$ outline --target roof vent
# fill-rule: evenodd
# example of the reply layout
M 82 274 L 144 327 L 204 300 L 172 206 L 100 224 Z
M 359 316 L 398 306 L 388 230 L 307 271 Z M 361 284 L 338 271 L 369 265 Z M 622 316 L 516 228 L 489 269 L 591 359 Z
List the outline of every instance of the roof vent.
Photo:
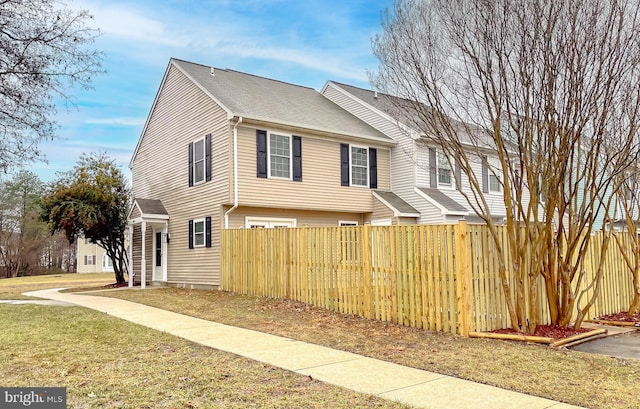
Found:
M 210 67 L 210 72 L 211 76 L 215 76 L 214 67 Z
M 376 91 L 374 91 L 374 98 L 377 99 L 378 99 L 378 92 Z

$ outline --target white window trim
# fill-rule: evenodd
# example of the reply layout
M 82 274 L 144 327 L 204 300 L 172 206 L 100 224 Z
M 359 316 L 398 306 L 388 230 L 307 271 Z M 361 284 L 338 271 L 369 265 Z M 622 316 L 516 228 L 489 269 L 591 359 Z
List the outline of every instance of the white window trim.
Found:
M 250 228 L 252 224 L 262 224 L 267 223 L 265 224 L 279 223 L 288 224 L 292 227 L 297 227 L 297 219 L 293 218 L 281 218 L 263 217 L 245 216 L 245 228 Z
M 272 179 L 289 180 L 293 180 L 293 135 L 285 133 L 268 131 L 267 134 L 267 177 Z M 271 145 L 270 143 L 272 134 L 289 138 L 289 177 L 271 176 Z
M 456 190 L 456 185 L 455 168 L 452 168 L 451 165 L 454 161 L 449 159 L 448 164 L 449 164 L 450 176 L 451 183 L 449 185 L 441 184 L 439 179 L 440 171 L 440 165 L 439 167 L 440 158 L 446 154 L 442 151 L 438 150 L 436 152 L 436 181 L 438 189 L 447 190 Z
M 351 145 L 350 143 L 349 148 L 349 185 L 354 187 L 369 188 L 370 180 L 370 173 L 369 164 L 370 160 L 369 155 L 369 151 L 370 147 L 366 146 L 356 145 Z M 366 172 L 366 185 L 357 185 L 353 184 L 353 175 L 352 152 L 353 148 L 365 149 L 367 155 Z
M 205 247 L 206 243 L 206 222 L 205 218 L 200 218 L 202 219 L 194 219 L 193 222 L 193 227 L 192 236 L 193 246 L 194 248 Z M 203 238 L 202 243 L 203 244 L 197 244 L 196 241 L 196 224 L 198 223 L 202 223 L 203 228 L 202 233 L 201 232 Z
M 114 267 L 112 263 L 110 258 L 108 257 L 106 253 L 104 253 L 102 257 L 102 267 L 103 271 L 109 271 L 109 272 L 114 270 Z
M 488 190 L 490 194 L 503 194 L 502 185 L 504 177 L 499 176 L 502 174 L 501 167 L 499 159 L 490 156 L 487 160 L 487 165 L 488 181 L 487 179 Z M 500 182 L 500 188 L 497 190 L 492 190 L 491 185 L 491 176 L 497 177 Z
M 359 225 L 358 221 L 340 220 L 338 222 L 338 226 L 357 226 Z
M 192 155 L 193 159 L 191 173 L 192 171 L 193 185 L 201 184 L 206 182 L 206 142 L 205 137 L 193 140 L 192 150 L 193 149 Z M 203 169 L 202 178 L 200 181 L 196 180 L 196 150 L 195 145 L 200 142 L 202 142 L 203 149 L 202 150 L 203 155 L 202 160 L 202 165 Z

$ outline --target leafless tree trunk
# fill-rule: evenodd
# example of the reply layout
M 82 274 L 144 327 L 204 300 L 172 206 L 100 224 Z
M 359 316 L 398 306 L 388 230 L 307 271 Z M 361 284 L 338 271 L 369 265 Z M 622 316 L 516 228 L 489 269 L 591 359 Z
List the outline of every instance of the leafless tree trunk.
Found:
M 529 0 L 515 2 L 510 0 L 398 0 L 383 22 L 384 33 L 373 40 L 374 52 L 380 61 L 380 69 L 372 78 L 374 85 L 381 91 L 416 102 L 402 108 L 429 143 L 436 144 L 458 163 L 470 186 L 464 194 L 470 206 L 489 228 L 499 260 L 499 274 L 513 329 L 532 332 L 540 321 L 536 297 L 542 276 L 552 324 L 569 326 L 574 311 L 578 310 L 577 327 L 593 299 L 584 306 L 576 305 L 579 283 L 585 273 L 582 268 L 593 228 L 599 228 L 609 213 L 614 179 L 625 172 L 637 157 L 637 133 L 640 81 L 640 48 L 638 42 L 638 8 L 635 2 L 590 0 Z M 507 241 L 501 239 L 477 170 L 479 161 L 487 161 L 487 157 L 496 158 L 498 165 L 487 168 L 501 183 L 506 217 Z M 602 269 L 600 265 L 593 287 L 598 290 Z M 603 245 L 600 257 L 604 260 L 608 245 Z
M 632 315 L 640 313 L 640 236 L 638 233 L 640 213 L 640 171 L 635 167 L 619 177 L 619 186 L 615 221 L 619 223 L 618 228 L 623 231 L 614 235 L 616 244 L 624 260 L 632 282 L 632 286 L 633 294 L 631 302 L 628 308 L 628 314 Z

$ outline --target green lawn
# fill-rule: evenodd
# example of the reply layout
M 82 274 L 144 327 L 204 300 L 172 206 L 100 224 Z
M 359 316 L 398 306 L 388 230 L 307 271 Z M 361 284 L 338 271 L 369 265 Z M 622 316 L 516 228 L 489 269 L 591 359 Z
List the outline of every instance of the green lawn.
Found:
M 0 304 L 0 372 L 3 386 L 67 386 L 69 408 L 318 408 L 398 408 L 405 407 L 391 402 L 325 384 L 306 377 L 206 347 L 90 310 L 76 307 Z
M 54 288 L 67 288 L 93 286 L 102 286 L 114 283 L 115 278 L 113 273 L 89 273 L 85 274 L 71 273 L 59 274 L 33 276 L 4 279 L 0 279 L 0 300 L 5 299 L 33 299 L 33 297 L 22 296 L 22 293 L 41 289 Z

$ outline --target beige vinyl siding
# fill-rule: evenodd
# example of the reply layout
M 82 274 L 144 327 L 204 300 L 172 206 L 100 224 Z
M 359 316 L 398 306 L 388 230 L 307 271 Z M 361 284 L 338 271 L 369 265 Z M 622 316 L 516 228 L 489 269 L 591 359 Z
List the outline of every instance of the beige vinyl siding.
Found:
M 301 137 L 302 145 L 302 182 L 272 178 L 258 178 L 256 160 L 256 128 L 240 126 L 238 130 L 239 192 L 239 203 L 244 206 L 292 208 L 304 210 L 316 210 L 342 212 L 372 212 L 372 197 L 370 188 L 355 186 L 341 186 L 340 167 L 340 140 L 321 138 L 306 134 L 294 134 Z M 353 146 L 373 147 L 377 149 L 378 189 L 389 190 L 389 160 L 390 152 L 388 147 L 373 144 L 353 143 Z M 278 129 L 264 129 L 290 136 L 291 133 Z
M 245 227 L 245 217 L 273 218 L 286 219 L 296 219 L 296 227 L 325 227 L 323 226 L 333 227 L 338 226 L 338 221 L 355 221 L 359 224 L 363 224 L 363 214 L 355 213 L 335 212 L 307 211 L 295 209 L 278 209 L 268 208 L 246 207 L 241 206 L 231 213 L 229 220 L 229 226 L 231 229 Z
M 142 259 L 142 249 L 140 245 L 142 238 L 142 225 L 138 224 L 133 227 L 133 242 L 137 244 L 133 248 L 133 268 L 135 273 L 134 280 L 136 284 L 140 283 Z M 149 226 L 147 226 L 145 233 L 146 242 L 145 249 L 146 282 L 149 283 L 152 281 L 153 257 L 153 229 Z
M 394 218 L 394 212 L 388 207 L 380 201 L 374 197 L 373 200 L 373 212 L 369 220 L 385 219 Z
M 416 224 L 416 218 L 412 217 L 396 217 L 393 221 L 394 226 L 395 225 L 411 225 Z
M 85 273 L 102 272 L 102 257 L 105 251 L 97 245 L 86 242 L 84 238 L 77 238 L 77 262 L 76 271 L 79 273 Z M 90 256 L 95 257 L 95 264 L 85 264 L 85 256 Z
M 137 218 L 141 216 L 141 213 L 137 205 L 135 206 L 134 206 L 131 212 L 130 217 L 132 219 Z
M 134 197 L 162 200 L 170 216 L 169 227 L 171 242 L 167 249 L 168 282 L 173 282 L 218 285 L 220 278 L 220 229 L 221 223 L 220 204 L 229 201 L 230 156 L 230 141 L 231 127 L 224 110 L 171 64 L 161 89 L 132 163 L 132 184 Z M 212 181 L 188 187 L 188 144 L 203 137 L 212 133 Z M 212 248 L 188 249 L 188 220 L 212 216 Z M 148 242 L 152 241 L 151 236 L 147 236 Z
M 139 282 L 141 269 L 141 264 L 142 250 L 140 244 L 142 238 L 141 231 L 141 225 L 134 225 L 132 232 L 132 239 L 135 244 L 132 248 L 132 253 L 131 255 L 133 263 L 132 264 L 132 268 L 135 274 L 134 279 L 135 282 Z

